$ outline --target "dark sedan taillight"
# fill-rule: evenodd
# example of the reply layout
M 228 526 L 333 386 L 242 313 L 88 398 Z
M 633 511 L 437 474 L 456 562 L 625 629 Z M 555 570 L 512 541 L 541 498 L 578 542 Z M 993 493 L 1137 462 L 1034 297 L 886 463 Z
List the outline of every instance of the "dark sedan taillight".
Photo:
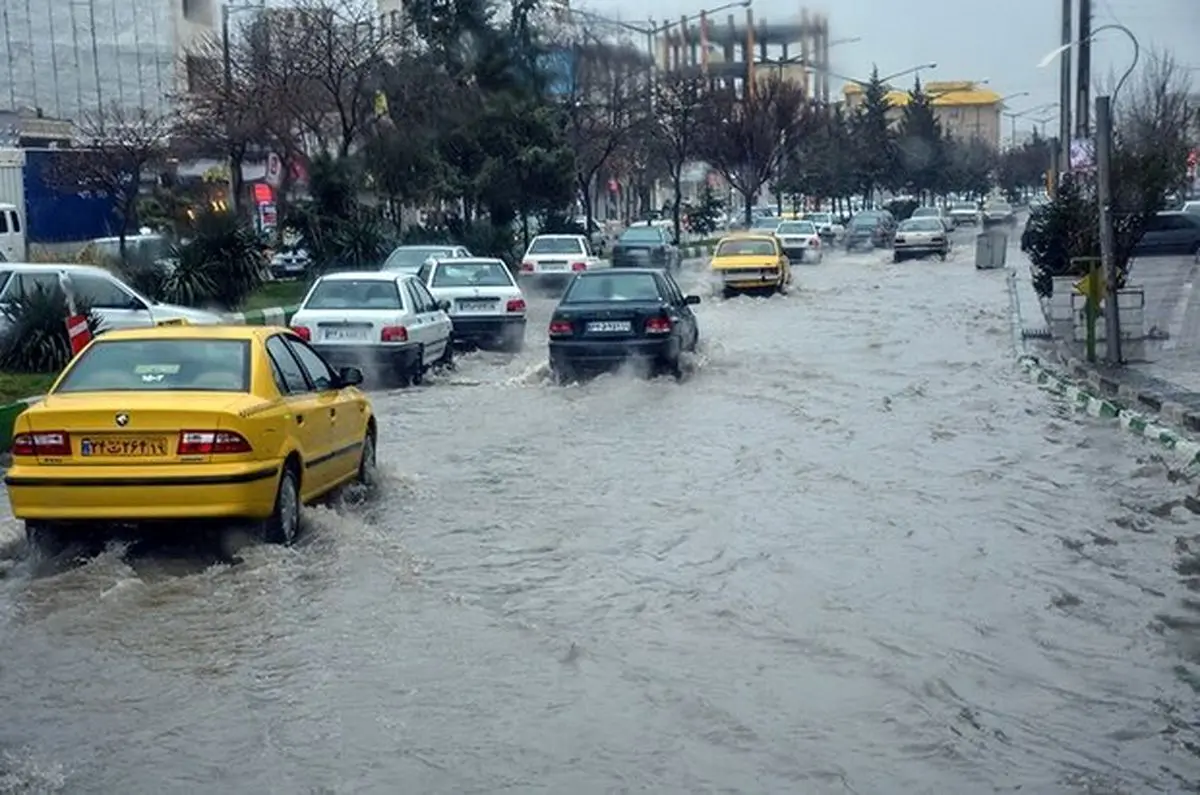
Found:
M 556 337 L 569 336 L 573 334 L 573 326 L 569 321 L 561 319 L 552 319 L 547 330 L 550 337 Z

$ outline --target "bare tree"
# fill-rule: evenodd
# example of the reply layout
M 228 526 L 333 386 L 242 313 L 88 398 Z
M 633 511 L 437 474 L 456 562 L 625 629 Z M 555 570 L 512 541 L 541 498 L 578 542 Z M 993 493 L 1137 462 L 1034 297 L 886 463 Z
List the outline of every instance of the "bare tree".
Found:
M 750 224 L 753 205 L 762 188 L 777 172 L 784 153 L 796 138 L 804 117 L 805 103 L 802 89 L 793 82 L 773 77 L 759 82 L 751 92 L 729 86 L 714 90 L 705 104 L 701 128 L 705 132 L 699 144 L 699 152 L 745 200 L 745 221 Z
M 569 92 L 564 99 L 566 123 L 565 130 L 569 144 L 575 153 L 576 178 L 580 195 L 585 205 L 585 213 L 589 232 L 593 218 L 592 197 L 593 184 L 615 155 L 637 132 L 644 119 L 648 96 L 645 86 L 646 69 L 639 56 L 630 49 L 593 41 L 587 44 L 576 44 L 573 49 L 573 74 Z
M 647 128 L 652 150 L 658 157 L 671 181 L 673 193 L 673 226 L 676 239 L 681 238 L 681 212 L 683 175 L 685 166 L 699 157 L 701 153 L 703 119 L 710 94 L 707 78 L 673 73 L 656 82 L 654 96 L 655 100 L 651 118 Z
M 136 211 L 142 180 L 147 172 L 164 161 L 174 126 L 174 118 L 155 114 L 145 109 L 126 109 L 114 104 L 96 114 L 84 116 L 77 124 L 81 147 L 77 149 L 65 149 L 57 152 L 49 177 L 58 190 L 71 192 L 92 191 L 113 197 L 122 261 L 126 256 L 126 240 L 129 229 L 136 219 Z
M 323 150 L 334 149 L 340 157 L 349 154 L 375 118 L 374 99 L 380 80 L 380 68 L 390 39 L 380 28 L 377 15 L 372 11 L 373 5 L 352 0 L 302 0 L 286 11 L 296 23 L 271 27 L 269 31 L 274 83 L 283 90 L 294 116 Z
M 1191 127 L 1196 109 L 1189 104 L 1190 83 L 1187 75 L 1170 55 L 1158 53 L 1151 56 L 1128 97 L 1116 110 L 1112 167 L 1112 183 L 1116 262 L 1123 273 L 1149 218 L 1163 208 L 1167 193 L 1182 186 L 1186 176 Z

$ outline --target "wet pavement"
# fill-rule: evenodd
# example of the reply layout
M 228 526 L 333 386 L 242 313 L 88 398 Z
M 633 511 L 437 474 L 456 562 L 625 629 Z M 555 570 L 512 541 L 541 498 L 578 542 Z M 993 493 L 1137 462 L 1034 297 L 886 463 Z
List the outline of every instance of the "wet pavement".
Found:
M 1152 445 L 1073 413 L 1022 379 L 1011 355 L 1005 272 L 975 272 L 966 241 L 951 261 L 892 264 L 884 253 L 835 257 L 797 271 L 798 290 L 783 298 L 707 301 L 698 308 L 705 348 L 685 382 L 607 376 L 580 387 L 546 383 L 544 327 L 552 301 L 535 299 L 526 354 L 465 356 L 456 372 L 417 388 L 376 396 L 386 481 L 377 497 L 312 509 L 304 541 L 292 549 L 251 545 L 238 565 L 219 564 L 197 552 L 109 550 L 80 565 L 28 555 L 14 521 L 0 523 L 0 792 L 143 793 L 597 793 L 625 791 L 787 793 L 1200 792 L 1200 530 Z

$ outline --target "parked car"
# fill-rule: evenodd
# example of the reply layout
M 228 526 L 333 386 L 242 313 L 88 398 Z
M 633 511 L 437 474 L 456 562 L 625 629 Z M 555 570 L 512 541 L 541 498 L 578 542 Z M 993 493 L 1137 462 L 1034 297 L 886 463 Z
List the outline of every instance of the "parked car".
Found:
M 313 284 L 291 322 L 293 332 L 308 342 L 334 367 L 361 367 L 369 384 L 382 386 L 419 384 L 432 367 L 449 367 L 453 362 L 452 324 L 446 312 L 450 304 L 437 301 L 416 275 L 386 271 L 349 271 L 323 275 Z
M 26 258 L 26 236 L 22 222 L 22 209 L 12 204 L 0 203 L 0 257 L 0 261 L 18 261 Z
M 105 269 L 88 265 L 40 263 L 7 263 L 0 267 L 0 306 L 9 305 L 19 296 L 30 296 L 39 291 L 50 293 L 58 291 L 87 305 L 100 321 L 99 332 L 128 328 L 152 327 L 165 321 L 182 319 L 192 324 L 215 325 L 225 322 L 220 314 L 192 308 L 156 302 L 144 296 Z M 9 322 L 0 317 L 0 328 Z
M 526 325 L 526 301 L 509 268 L 502 260 L 491 258 L 442 259 L 422 266 L 418 276 L 436 300 L 449 303 L 448 313 L 453 327 L 453 341 L 460 344 L 518 352 L 523 348 Z
M 632 267 L 659 267 L 675 273 L 681 268 L 681 254 L 668 220 L 664 226 L 662 222 L 652 222 L 627 228 L 618 239 L 611 252 L 611 262 L 613 268 Z
M 1178 211 L 1164 211 L 1148 218 L 1141 237 L 1134 248 L 1133 255 L 1139 257 L 1181 255 L 1192 255 L 1200 263 L 1200 215 Z
M 307 250 L 300 248 L 285 248 L 273 253 L 270 263 L 271 275 L 277 280 L 302 278 L 307 272 L 311 263 L 311 258 Z
M 600 259 L 595 255 L 587 238 L 581 235 L 557 234 L 537 235 L 531 242 L 522 259 L 520 270 L 521 277 L 532 281 L 565 280 L 575 273 L 595 268 L 601 264 Z
M 930 218 L 935 218 L 941 221 L 946 231 L 950 231 L 954 229 L 956 224 L 950 216 L 949 211 L 943 207 L 931 206 L 923 206 L 915 209 L 909 219 Z
M 670 274 L 663 270 L 630 268 L 613 271 L 583 272 L 574 277 L 554 311 L 548 328 L 550 367 L 557 381 L 569 381 L 587 372 L 608 370 L 631 361 L 651 374 L 664 371 L 682 376 L 682 354 L 696 350 L 699 340 L 699 327 L 691 306 L 700 302 L 699 296 L 685 295 Z
M 1008 202 L 993 201 L 984 205 L 981 214 L 982 220 L 985 225 L 994 225 L 999 224 L 1014 225 L 1016 221 L 1015 209 Z
M 377 427 L 370 401 L 357 387 L 363 375 L 353 367 L 335 371 L 307 343 L 282 329 L 268 327 L 175 325 L 114 331 L 94 339 L 64 370 L 43 400 L 31 405 L 15 420 L 11 450 L 13 461 L 4 478 L 13 516 L 24 521 L 29 542 L 54 552 L 85 523 L 158 523 L 169 534 L 187 533 L 185 520 L 248 521 L 270 542 L 290 543 L 297 537 L 302 506 L 354 480 L 370 483 L 375 477 Z
M 802 264 L 808 262 L 819 264 L 823 259 L 823 252 L 822 243 L 816 225 L 809 221 L 783 221 L 778 226 L 775 233 L 779 239 L 784 253 L 787 257 L 790 263 Z
M 1191 200 L 1184 203 L 1181 210 L 1184 213 L 1196 215 L 1200 215 L 1200 200 Z
M 810 212 L 803 215 L 802 220 L 811 222 L 817 227 L 819 236 L 827 243 L 841 237 L 845 231 L 844 225 L 829 212 Z
M 914 217 L 900 223 L 893 241 L 893 262 L 899 263 L 907 259 L 936 255 L 943 261 L 947 258 L 949 250 L 949 240 L 947 230 L 943 219 L 935 217 Z
M 978 205 L 972 202 L 959 202 L 954 204 L 950 208 L 949 213 L 956 226 L 970 225 L 975 226 L 980 225 L 981 221 L 980 211 Z
M 845 242 L 847 250 L 853 250 L 860 247 L 883 248 L 890 246 L 893 233 L 896 227 L 893 217 L 887 211 L 869 210 L 860 212 L 851 219 L 846 231 Z
M 389 255 L 381 266 L 381 270 L 415 273 L 427 262 L 439 259 L 471 257 L 472 255 L 465 247 L 449 244 L 444 245 L 405 245 L 395 248 Z

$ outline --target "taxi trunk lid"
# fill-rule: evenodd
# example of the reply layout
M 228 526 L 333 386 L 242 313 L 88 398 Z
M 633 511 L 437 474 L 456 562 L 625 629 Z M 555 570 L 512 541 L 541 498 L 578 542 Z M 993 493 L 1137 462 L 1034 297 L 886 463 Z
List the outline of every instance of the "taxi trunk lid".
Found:
M 240 431 L 238 420 L 241 413 L 252 410 L 263 403 L 262 399 L 243 393 L 182 391 L 147 393 L 79 393 L 50 395 L 23 414 L 16 430 L 36 433 L 65 432 L 69 437 L 71 456 L 38 456 L 39 463 L 99 466 L 184 463 L 204 463 L 212 458 L 208 455 L 179 455 L 180 431 Z
M 761 269 L 777 267 L 777 260 L 773 257 L 757 255 L 741 255 L 735 256 L 714 257 L 711 263 L 712 270 L 728 270 Z

